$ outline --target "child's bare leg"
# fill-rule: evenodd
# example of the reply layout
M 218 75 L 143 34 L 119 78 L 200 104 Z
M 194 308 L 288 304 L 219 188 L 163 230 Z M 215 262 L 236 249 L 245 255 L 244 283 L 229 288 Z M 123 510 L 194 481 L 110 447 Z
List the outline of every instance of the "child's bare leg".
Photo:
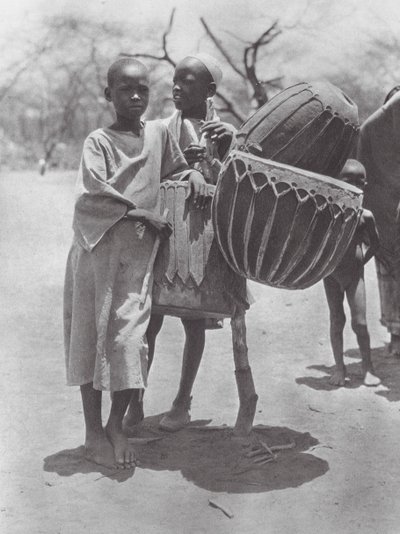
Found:
M 390 350 L 390 354 L 395 357 L 400 358 L 400 335 L 392 333 L 391 332 Z
M 190 416 L 189 414 L 192 388 L 196 377 L 204 350 L 205 340 L 205 319 L 193 320 L 182 319 L 186 336 L 184 349 L 180 384 L 178 392 L 171 409 L 162 419 L 159 426 L 164 430 L 172 431 L 176 431 L 187 425 L 190 421 Z
M 352 328 L 356 335 L 362 359 L 362 371 L 365 385 L 373 386 L 380 384 L 380 380 L 375 374 L 371 358 L 370 338 L 367 326 L 366 315 L 366 301 L 365 284 L 363 278 L 360 278 L 350 285 L 346 292 L 352 318 Z
M 102 392 L 94 389 L 91 382 L 80 387 L 86 428 L 85 447 L 85 455 L 87 459 L 110 468 L 116 468 L 114 450 L 104 431 L 102 424 L 101 410 L 102 396 Z
M 128 411 L 123 421 L 124 432 L 129 435 L 132 431 L 132 427 L 140 423 L 144 419 L 143 404 L 144 389 L 134 389 L 128 408 Z M 162 326 L 164 317 L 161 315 L 151 315 L 146 334 L 148 346 L 148 373 L 150 370 L 154 356 L 156 338 Z
M 128 469 L 136 465 L 136 458 L 134 448 L 129 442 L 127 438 L 123 433 L 122 428 L 122 421 L 133 392 L 132 388 L 127 390 L 117 391 L 113 392 L 110 414 L 105 430 L 106 434 L 112 445 L 114 450 L 115 458 L 118 467 L 122 469 Z
M 335 370 L 329 381 L 331 385 L 338 386 L 345 386 L 346 370 L 344 363 L 343 352 L 343 332 L 346 319 L 343 306 L 344 294 L 339 285 L 333 278 L 326 278 L 324 281 L 324 286 L 330 313 L 330 340 L 335 362 Z

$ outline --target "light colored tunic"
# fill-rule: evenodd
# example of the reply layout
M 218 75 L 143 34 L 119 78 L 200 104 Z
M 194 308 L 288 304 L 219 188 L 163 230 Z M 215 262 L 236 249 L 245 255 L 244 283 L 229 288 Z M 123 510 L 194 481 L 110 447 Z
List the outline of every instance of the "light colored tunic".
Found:
M 367 209 L 371 210 L 375 218 L 381 242 L 381 246 L 376 260 L 381 309 L 381 322 L 393 334 L 400 335 L 400 242 L 396 224 L 396 213 L 400 198 L 400 93 L 396 93 L 390 100 L 367 119 L 361 127 L 358 151 L 358 159 L 366 168 L 367 183 L 364 196 L 364 204 Z M 378 259 L 382 256 L 390 267 L 390 273 Z
M 130 209 L 136 207 L 159 213 L 159 184 L 161 179 L 178 179 L 184 176 L 187 165 L 176 142 L 161 121 L 145 122 L 139 137 L 131 132 L 120 132 L 106 128 L 93 131 L 85 141 L 77 184 L 77 195 L 73 225 L 75 236 L 67 262 L 64 299 L 64 323 L 67 381 L 68 385 L 81 385 L 92 382 L 95 389 L 115 391 L 145 387 L 147 382 L 147 343 L 145 335 L 150 316 L 152 280 L 144 303 L 140 303 L 140 293 L 155 239 L 154 233 L 142 223 L 126 219 L 125 214 Z

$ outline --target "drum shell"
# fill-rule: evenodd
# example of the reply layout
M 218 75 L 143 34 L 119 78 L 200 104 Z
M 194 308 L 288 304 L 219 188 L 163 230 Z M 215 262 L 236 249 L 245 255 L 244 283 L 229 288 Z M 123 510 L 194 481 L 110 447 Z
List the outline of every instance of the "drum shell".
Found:
M 313 83 L 299 83 L 282 91 L 256 111 L 240 128 L 237 135 L 238 149 L 251 152 L 258 156 L 336 178 L 353 150 L 359 129 L 358 109 L 355 103 L 338 88 L 327 82 L 315 82 Z
M 229 267 L 223 257 L 214 238 L 214 232 L 211 217 L 211 203 L 204 209 L 195 208 L 192 202 L 186 199 L 188 182 L 178 181 L 166 181 L 160 185 L 160 213 L 164 213 L 165 208 L 169 208 L 167 218 L 172 224 L 173 232 L 169 239 L 161 245 L 154 267 L 153 302 L 152 313 L 192 319 L 231 317 L 233 312 L 233 303 L 227 294 L 227 280 L 237 276 Z M 214 194 L 215 186 L 207 185 L 209 194 Z
M 212 207 L 215 235 L 224 257 L 233 270 L 242 276 L 267 285 L 289 289 L 302 289 L 310 286 L 329 275 L 340 262 L 355 231 L 361 211 L 362 191 L 343 182 L 238 151 L 232 151 L 222 167 Z

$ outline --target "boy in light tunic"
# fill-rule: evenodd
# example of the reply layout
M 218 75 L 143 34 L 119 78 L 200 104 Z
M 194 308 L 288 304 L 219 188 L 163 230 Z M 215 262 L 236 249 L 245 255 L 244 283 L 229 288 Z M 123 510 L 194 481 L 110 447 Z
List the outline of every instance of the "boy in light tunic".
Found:
M 122 419 L 134 390 L 145 388 L 147 380 L 147 358 L 148 348 L 145 335 L 150 318 L 152 272 L 146 298 L 141 302 L 140 295 L 157 234 L 163 239 L 169 236 L 171 229 L 166 219 L 159 215 L 159 185 L 161 179 L 184 176 L 178 173 L 190 173 L 189 183 L 197 202 L 200 185 L 204 182 L 202 174 L 190 171 L 175 140 L 161 121 L 142 121 L 141 117 L 148 105 L 149 93 L 148 71 L 142 63 L 130 58 L 124 58 L 113 63 L 108 72 L 108 85 L 105 91 L 106 99 L 114 105 L 116 119 L 112 126 L 93 131 L 85 141 L 79 173 L 73 225 L 75 234 L 68 259 L 65 285 L 64 316 L 67 384 L 80 386 L 86 430 L 85 449 L 87 459 L 109 467 L 130 468 L 135 465 L 135 452 L 122 431 Z M 107 424 L 103 430 L 101 411 L 102 390 L 112 391 L 112 404 Z

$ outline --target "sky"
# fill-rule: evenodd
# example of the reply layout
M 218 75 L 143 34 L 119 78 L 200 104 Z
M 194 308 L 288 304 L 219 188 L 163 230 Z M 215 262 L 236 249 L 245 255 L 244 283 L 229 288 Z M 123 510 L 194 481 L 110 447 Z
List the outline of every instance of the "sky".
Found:
M 309 3 L 320 8 L 321 13 L 327 10 L 326 6 L 333 5 L 337 6 L 337 12 L 343 12 L 345 19 L 350 5 L 352 9 L 351 21 L 344 22 L 344 27 L 352 23 L 357 28 L 362 24 L 366 11 L 372 12 L 372 20 L 368 20 L 367 24 L 374 25 L 379 18 L 378 24 L 383 21 L 391 27 L 395 27 L 400 24 L 400 2 L 396 0 L 332 0 L 328 2 L 324 0 L 287 0 L 283 1 L 271 0 L 85 0 L 0 0 L 0 23 L 2 28 L 14 30 L 28 21 L 36 20 L 42 16 L 64 13 L 86 14 L 99 20 L 127 20 L 160 21 L 167 20 L 172 7 L 177 7 L 178 18 L 185 24 L 188 36 L 200 15 L 204 16 L 218 26 L 228 25 L 235 29 L 239 26 L 241 30 L 248 28 L 249 13 L 258 13 L 261 19 L 269 15 L 283 15 L 288 18 L 292 15 L 296 17 L 305 7 Z M 328 18 L 326 24 L 332 22 Z
M 198 17 L 203 16 L 216 34 L 229 46 L 236 47 L 236 59 L 241 60 L 244 41 L 254 41 L 276 17 L 286 29 L 268 51 L 273 53 L 273 63 L 268 55 L 258 61 L 260 79 L 269 79 L 283 74 L 288 84 L 304 79 L 315 79 L 314 72 L 319 76 L 329 76 L 329 69 L 351 64 L 372 36 L 378 35 L 383 39 L 396 39 L 400 32 L 400 0 L 0 0 L 0 45 L 8 44 L 7 52 L 0 61 L 0 68 L 9 69 L 10 57 L 18 48 L 18 39 L 35 34 L 30 30 L 44 18 L 62 14 L 72 14 L 100 21 L 112 21 L 126 25 L 132 24 L 133 29 L 139 24 L 149 28 L 157 42 L 161 42 L 162 31 L 166 27 L 172 8 L 176 6 L 176 12 L 173 31 L 168 41 L 168 49 L 172 57 L 176 60 L 199 50 L 212 53 L 216 50 L 206 37 Z M 137 38 L 132 31 L 132 49 L 126 52 L 149 52 L 145 48 L 149 44 Z M 228 67 L 223 80 L 229 79 L 230 72 Z

